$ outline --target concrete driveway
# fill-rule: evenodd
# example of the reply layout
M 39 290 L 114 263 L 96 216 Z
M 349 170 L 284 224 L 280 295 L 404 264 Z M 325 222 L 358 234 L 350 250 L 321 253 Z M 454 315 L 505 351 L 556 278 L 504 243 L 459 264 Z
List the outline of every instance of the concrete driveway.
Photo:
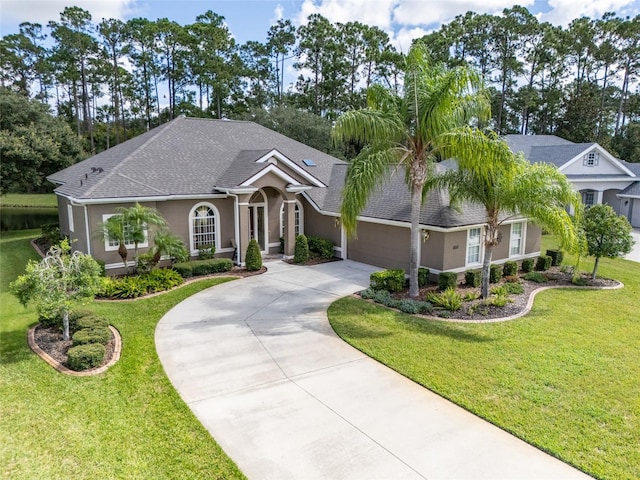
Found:
M 271 261 L 265 274 L 223 284 L 188 298 L 166 314 L 159 323 L 155 335 L 158 355 L 172 383 L 201 422 L 250 479 L 576 479 L 589 477 L 445 400 L 362 354 L 339 339 L 328 324 L 325 309 L 335 300 L 367 286 L 373 267 L 349 261 L 341 261 L 310 267 L 299 267 Z
M 626 259 L 635 261 L 640 262 L 640 229 L 634 229 L 631 233 L 635 241 L 633 249 L 629 254 L 625 256 Z

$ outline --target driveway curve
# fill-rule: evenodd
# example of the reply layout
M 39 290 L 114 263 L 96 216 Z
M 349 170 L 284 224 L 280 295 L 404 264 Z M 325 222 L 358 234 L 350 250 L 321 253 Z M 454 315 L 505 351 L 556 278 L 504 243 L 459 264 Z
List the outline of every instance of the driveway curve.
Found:
M 173 385 L 205 427 L 250 479 L 573 479 L 591 478 L 438 396 L 357 351 L 337 337 L 329 325 L 325 311 L 334 300 L 366 287 L 373 267 L 348 260 L 309 267 L 293 266 L 280 261 L 267 263 L 268 273 L 216 286 L 191 297 L 177 305 L 160 320 L 155 333 L 157 353 Z

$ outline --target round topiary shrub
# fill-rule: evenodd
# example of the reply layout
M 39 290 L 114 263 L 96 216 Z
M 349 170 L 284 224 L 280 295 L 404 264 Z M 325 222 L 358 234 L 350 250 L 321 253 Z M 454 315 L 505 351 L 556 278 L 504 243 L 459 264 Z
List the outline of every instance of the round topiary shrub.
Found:
M 262 267 L 262 259 L 259 246 L 256 239 L 252 239 L 249 243 L 247 249 L 245 259 L 245 266 L 248 271 L 259 271 Z
M 304 263 L 308 261 L 309 257 L 309 248 L 307 239 L 305 235 L 298 235 L 295 242 L 294 257 L 293 259 L 294 263 Z
M 77 319 L 75 323 L 75 331 L 78 331 L 82 329 L 101 328 L 108 328 L 108 321 L 103 317 L 95 315 L 89 315 Z
M 96 327 L 92 328 L 84 328 L 74 333 L 72 337 L 73 343 L 75 345 L 81 345 L 93 343 L 107 344 L 111 338 L 111 331 L 106 327 Z
M 69 349 L 67 353 L 67 366 L 71 369 L 77 371 L 85 370 L 99 366 L 104 359 L 106 352 L 104 345 L 97 343 L 88 344 L 75 346 Z

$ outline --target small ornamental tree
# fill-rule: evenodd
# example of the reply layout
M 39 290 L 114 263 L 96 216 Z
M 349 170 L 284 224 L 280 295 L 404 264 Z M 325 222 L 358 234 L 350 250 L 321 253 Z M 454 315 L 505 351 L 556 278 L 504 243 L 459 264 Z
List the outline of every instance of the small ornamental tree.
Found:
M 259 245 L 255 238 L 249 241 L 245 257 L 245 266 L 248 271 L 259 271 L 262 267 L 262 259 Z
M 592 278 L 595 280 L 599 263 L 601 257 L 615 258 L 626 254 L 630 252 L 634 243 L 631 233 L 632 228 L 627 219 L 623 216 L 618 216 L 610 205 L 599 204 L 593 206 L 586 211 L 583 218 L 583 227 L 587 248 L 588 255 L 595 256 L 595 261 L 594 268 L 592 272 Z
M 25 308 L 30 301 L 35 303 L 39 315 L 51 317 L 55 316 L 62 318 L 63 340 L 69 340 L 69 313 L 74 302 L 91 300 L 100 287 L 101 269 L 97 262 L 90 256 L 76 251 L 72 253 L 69 242 L 65 238 L 60 245 L 51 247 L 45 258 L 38 262 L 32 260 L 27 264 L 26 273 L 20 276 L 10 284 L 10 290 Z

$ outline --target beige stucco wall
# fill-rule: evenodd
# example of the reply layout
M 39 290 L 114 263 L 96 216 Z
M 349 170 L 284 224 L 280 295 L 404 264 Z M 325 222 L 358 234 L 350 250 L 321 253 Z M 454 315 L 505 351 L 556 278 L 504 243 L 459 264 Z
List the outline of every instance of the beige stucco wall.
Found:
M 429 231 L 429 238 L 421 243 L 421 257 L 420 265 L 432 269 L 443 270 L 443 261 L 444 259 L 442 254 L 446 239 L 446 233 L 434 231 Z
M 304 232 L 306 236 L 314 236 L 329 239 L 337 247 L 341 247 L 341 227 L 339 222 L 337 221 L 338 217 L 322 215 L 304 198 L 299 197 L 304 211 Z
M 540 251 L 541 243 L 541 228 L 531 222 L 528 222 L 526 228 L 525 251 L 525 255 L 530 254 L 536 253 Z

